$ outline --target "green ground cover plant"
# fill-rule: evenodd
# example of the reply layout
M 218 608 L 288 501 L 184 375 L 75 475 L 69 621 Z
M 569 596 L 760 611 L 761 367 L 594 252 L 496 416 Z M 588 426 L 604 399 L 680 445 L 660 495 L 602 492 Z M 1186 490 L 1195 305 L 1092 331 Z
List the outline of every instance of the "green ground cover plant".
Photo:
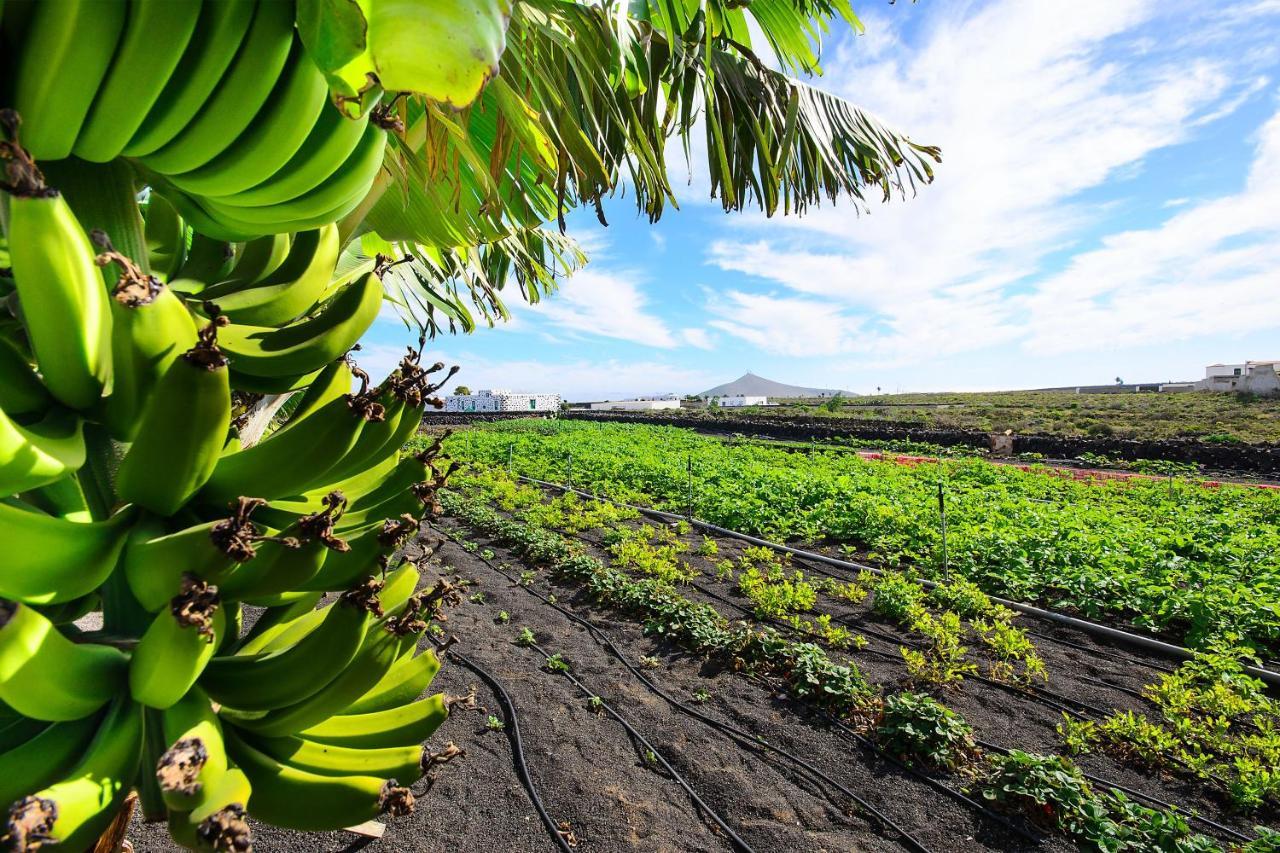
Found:
M 1280 493 L 1230 486 L 1207 488 L 1193 481 L 1079 481 L 967 459 L 907 466 L 866 460 L 851 454 L 820 451 L 805 455 L 758 446 L 731 446 L 686 430 L 638 425 L 526 422 L 473 428 L 451 437 L 446 448 L 455 458 L 492 466 L 512 461 L 515 472 L 548 480 L 563 480 L 572 448 L 575 483 L 610 497 L 682 513 L 691 505 L 696 516 L 723 526 L 777 540 L 843 546 L 887 566 L 907 566 L 927 578 L 964 578 L 986 593 L 1133 625 L 1194 647 L 1206 647 L 1215 638 L 1231 633 L 1270 659 L 1280 656 Z M 938 505 L 939 486 L 944 490 L 947 519 L 946 559 L 944 564 Z

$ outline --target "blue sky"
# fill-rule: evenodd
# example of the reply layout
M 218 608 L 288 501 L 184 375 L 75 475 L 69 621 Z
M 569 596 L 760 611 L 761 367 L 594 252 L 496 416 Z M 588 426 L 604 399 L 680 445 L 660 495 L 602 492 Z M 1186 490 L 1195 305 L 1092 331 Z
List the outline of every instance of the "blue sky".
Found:
M 681 205 L 652 226 L 622 197 L 607 206 L 607 230 L 587 211 L 569 218 L 569 233 L 587 247 L 592 262 L 540 306 L 513 305 L 512 323 L 434 342 L 431 357 L 462 365 L 457 380 L 470 386 L 558 392 L 573 400 L 701 390 L 750 371 L 781 381 L 866 392 L 994 389 L 1198 378 L 1207 363 L 1280 357 L 1280 0 L 1207 3 L 1202 0 L 1029 0 L 886 2 L 856 3 L 867 32 L 836 31 L 824 47 L 825 74 L 815 84 L 854 102 L 920 142 L 941 146 L 944 158 L 933 185 L 859 216 L 851 204 L 829 206 L 801 218 L 725 214 L 708 200 L 701 155 L 676 177 Z M 365 340 L 365 363 L 379 376 L 415 336 L 389 316 Z

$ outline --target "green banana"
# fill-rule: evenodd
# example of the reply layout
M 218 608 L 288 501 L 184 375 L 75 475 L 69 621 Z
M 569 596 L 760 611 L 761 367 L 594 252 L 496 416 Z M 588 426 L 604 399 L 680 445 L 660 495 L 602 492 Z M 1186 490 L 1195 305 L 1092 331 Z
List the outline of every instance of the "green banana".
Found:
M 183 264 L 170 280 L 170 287 L 176 291 L 188 295 L 196 296 L 211 283 L 221 280 L 230 272 L 237 258 L 232 245 L 228 242 L 211 238 L 197 232 L 193 234 L 191 244 Z
M 103 721 L 98 715 L 90 715 L 76 720 L 51 724 L 25 742 L 0 754 L 0 803 L 11 803 L 23 796 L 46 787 L 67 773 L 84 752 Z
M 288 547 L 278 543 L 271 543 L 272 551 L 270 555 L 264 553 L 256 561 L 240 566 L 221 581 L 220 588 L 228 597 L 249 600 L 253 603 L 258 603 L 266 598 L 302 589 L 301 585 L 315 577 L 319 573 L 329 554 L 329 547 L 321 541 L 315 540 L 300 543 L 295 547 Z
M 12 420 L 0 409 L 0 496 L 6 496 L 48 485 L 73 474 L 85 463 L 85 450 L 82 422 L 70 413 L 53 411 L 37 424 L 24 428 Z
M 0 409 L 11 415 L 22 415 L 46 410 L 53 400 L 31 364 L 19 348 L 4 336 L 0 336 Z
M 128 157 L 139 157 L 152 153 L 170 141 L 187 126 L 220 83 L 237 52 L 253 21 L 256 0 L 222 0 L 202 3 L 195 32 L 174 73 L 168 77 L 162 92 L 123 152 Z
M 202 498 L 207 502 L 219 503 L 241 495 L 258 495 L 269 499 L 298 494 L 323 480 L 325 469 L 349 450 L 357 440 L 368 410 L 360 405 L 359 397 L 350 396 L 332 400 L 296 427 L 274 433 L 254 446 L 220 457 L 202 492 Z
M 418 655 L 403 657 L 395 663 L 379 681 L 362 696 L 343 711 L 348 715 L 357 715 L 387 710 L 416 701 L 429 686 L 440 667 L 440 662 L 434 651 L 429 649 Z
M 259 110 L 267 101 L 289 58 L 293 39 L 293 5 L 281 2 L 258 2 L 249 30 L 228 69 L 198 112 L 177 135 L 157 149 L 138 158 L 149 169 L 167 176 L 191 171 L 211 161 L 230 146 L 255 119 Z
M 213 303 L 234 323 L 264 326 L 282 326 L 295 320 L 315 304 L 324 292 L 337 262 L 340 249 L 337 226 L 332 224 L 295 235 L 288 257 L 283 264 L 269 276 L 247 287 L 225 288 L 219 284 L 205 290 L 201 298 Z
M 89 848 L 114 816 L 129 791 L 140 761 L 143 738 L 143 718 L 140 707 L 127 700 L 119 700 L 114 704 L 77 765 L 71 769 L 65 778 L 17 802 L 10 809 L 7 830 L 8 843 L 16 850 L 31 850 L 50 842 L 75 851 Z
M 169 809 L 187 811 L 201 806 L 229 767 L 224 745 L 222 725 L 207 695 L 197 688 L 189 690 L 161 714 L 162 741 L 168 746 L 157 762 L 154 771 L 162 798 Z
M 335 716 L 299 732 L 299 736 L 322 743 L 355 748 L 378 748 L 413 745 L 427 740 L 449 715 L 443 694 L 436 695 L 384 711 L 361 714 Z
M 202 292 L 202 298 L 214 298 L 218 290 L 234 291 L 240 288 L 250 286 L 275 272 L 290 254 L 292 245 L 292 235 L 288 233 L 281 233 L 258 238 L 245 244 L 233 268 L 226 279 L 213 283 Z
M 90 523 L 93 519 L 78 478 L 74 476 L 68 476 L 22 495 L 24 501 L 50 515 L 56 516 L 64 520 L 82 523 Z
M 218 584 L 234 573 L 238 565 L 259 558 L 257 543 L 270 535 L 249 519 L 261 502 L 251 499 L 242 499 L 237 502 L 230 517 L 195 525 L 173 532 L 167 532 L 158 520 L 149 518 L 134 526 L 124 548 L 122 567 L 133 595 L 147 611 L 159 611 L 181 588 L 184 575 L 188 574 L 212 584 Z
M 10 708 L 4 706 L 5 715 L 0 716 L 0 753 L 7 753 L 21 746 L 37 736 L 51 725 L 48 721 L 36 720 L 18 714 Z
M 230 388 L 226 360 L 216 344 L 218 321 L 213 321 L 201 332 L 199 342 L 174 362 L 158 383 L 143 411 L 137 437 L 120 466 L 117 478 L 117 491 L 120 497 L 162 515 L 171 515 L 201 489 L 214 471 L 226 439 L 231 417 Z
M 246 739 L 253 747 L 286 766 L 325 776 L 342 776 L 364 775 L 396 780 L 399 784 L 410 785 L 422 776 L 425 751 L 424 746 L 392 747 L 377 749 L 357 749 L 317 743 L 293 736 L 253 737 Z
M 0 564 L 0 596 L 34 604 L 55 604 L 77 599 L 98 588 L 112 572 L 125 541 L 125 534 L 134 514 L 124 509 L 106 521 L 87 523 L 76 522 L 48 515 L 35 509 L 0 502 L 0 540 L 6 547 L 5 559 Z
M 200 581 L 188 579 L 182 591 L 170 601 L 170 607 L 157 614 L 135 648 L 130 660 L 129 677 L 130 692 L 134 700 L 149 707 L 164 709 L 170 707 L 186 694 L 215 653 L 226 628 L 226 613 L 220 606 L 217 588 Z
M 310 591 L 320 590 L 329 591 L 346 589 L 379 572 L 382 566 L 378 558 L 389 556 L 395 547 L 395 539 L 386 535 L 384 521 L 377 521 L 344 535 L 348 549 L 330 553 L 319 572 L 311 578 L 298 583 L 295 588 Z
M 155 277 L 143 276 L 131 264 L 114 289 L 111 302 L 112 322 L 111 337 L 114 380 L 111 394 L 103 400 L 103 419 L 112 437 L 123 442 L 132 442 L 136 435 L 146 403 L 174 362 L 197 342 L 197 331 L 194 321 L 181 300 Z
M 159 194 L 151 193 L 145 209 L 144 232 L 150 269 L 164 281 L 171 280 L 182 265 L 186 256 L 186 237 L 183 223 L 175 208 Z
M 168 824 L 171 838 L 190 849 L 217 851 L 247 851 L 252 849 L 252 832 L 247 822 L 245 805 L 252 796 L 252 786 L 248 778 L 239 768 L 230 767 L 217 781 L 198 807 L 189 812 L 170 810 Z
M 252 188 L 280 170 L 303 145 L 328 101 L 326 83 L 315 65 L 305 55 L 297 38 L 274 89 L 245 131 L 215 157 L 197 168 L 185 172 L 169 174 L 170 183 L 187 193 L 200 196 L 212 193 L 229 194 Z
M 387 133 L 373 124 L 367 124 L 359 143 L 346 160 L 320 185 L 297 197 L 269 205 L 247 204 L 235 196 L 223 199 L 201 198 L 200 205 L 208 214 L 237 227 L 273 227 L 276 223 L 322 217 L 341 218 L 333 215 L 335 209 L 342 212 L 352 199 L 359 201 L 367 194 L 384 161 Z
M 319 615 L 312 620 L 306 619 L 312 614 L 321 612 L 313 609 L 322 597 L 322 593 L 317 592 L 308 594 L 295 602 L 265 609 L 249 631 L 239 642 L 235 649 L 237 653 L 252 654 L 269 649 L 289 647 L 307 631 L 298 631 L 295 637 L 289 632 L 296 630 L 299 624 L 308 624 L 307 630 L 313 629 L 323 617 Z M 271 645 L 277 640 L 281 641 L 279 646 Z
M 227 195 L 217 191 L 206 194 L 207 199 L 236 207 L 271 206 L 292 200 L 308 193 L 325 183 L 341 169 L 366 136 L 367 120 L 348 120 L 337 108 L 325 107 L 302 146 L 284 166 L 268 179 L 248 189 Z
M 233 389 L 250 393 L 263 394 L 285 394 L 309 387 L 318 377 L 323 368 L 310 372 L 297 375 L 277 377 L 267 377 L 253 376 L 237 372 L 233 367 L 231 374 L 231 382 Z
M 296 376 L 319 370 L 351 349 L 376 319 L 382 300 L 382 286 L 377 273 L 370 273 L 358 281 L 346 287 L 322 307 L 315 316 L 278 329 L 274 328 L 232 324 L 223 331 L 221 343 L 239 373 L 264 377 Z
M 288 429 L 296 425 L 327 403 L 339 397 L 350 395 L 352 386 L 352 374 L 350 362 L 344 357 L 328 364 L 315 380 L 305 390 L 285 423 L 281 426 L 280 430 Z
M 0 699 L 27 717 L 55 722 L 73 720 L 92 714 L 122 690 L 129 657 L 111 646 L 73 642 L 59 632 L 49 620 L 28 606 L 0 599 Z
M 227 744 L 229 753 L 246 774 L 254 787 L 248 808 L 251 815 L 277 826 L 306 831 L 334 830 L 366 821 L 388 812 L 398 816 L 412 812 L 414 799 L 407 788 L 397 786 L 394 781 L 366 775 L 326 776 L 295 768 L 271 758 L 228 730 Z
M 322 624 L 290 647 L 276 652 L 216 656 L 208 663 L 199 681 L 203 689 L 219 703 L 241 711 L 263 711 L 281 707 L 306 698 L 324 687 L 357 654 L 370 623 L 370 610 L 374 601 L 367 587 L 346 592 L 329 610 Z
M 427 624 L 418 620 L 415 613 L 413 619 L 401 619 L 396 616 L 386 616 L 370 631 L 356 656 L 330 683 L 313 695 L 295 704 L 269 712 L 264 716 L 237 722 L 244 728 L 264 737 L 281 737 L 306 729 L 342 712 L 380 680 L 402 654 L 415 648 Z
M 110 315 L 107 295 L 90 241 L 62 196 L 53 190 L 36 190 L 37 195 L 14 194 L 9 200 L 7 231 L 11 263 L 28 335 L 49 392 L 71 408 L 85 409 L 97 401 L 111 376 Z M 62 7 L 63 2 L 50 2 L 47 7 Z M 43 18 L 46 7 L 41 4 L 40 13 Z
M 12 103 L 24 121 L 23 143 L 37 160 L 58 160 L 70 155 L 114 54 L 125 24 L 127 4 L 122 0 L 43 0 L 33 4 L 17 62 Z
M 101 84 L 72 150 L 76 156 L 91 162 L 106 162 L 119 156 L 146 117 L 180 60 L 194 32 L 202 3 L 174 3 L 161 0 L 130 0 L 125 27 L 110 67 Z

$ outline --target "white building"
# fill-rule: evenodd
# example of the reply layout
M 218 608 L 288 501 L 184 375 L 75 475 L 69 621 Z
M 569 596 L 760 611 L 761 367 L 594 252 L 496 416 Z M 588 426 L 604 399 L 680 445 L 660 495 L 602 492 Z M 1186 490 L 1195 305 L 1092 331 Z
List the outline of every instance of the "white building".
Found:
M 590 410 L 605 411 L 649 411 L 681 408 L 679 398 L 674 396 L 666 396 L 664 397 L 642 398 L 614 401 L 593 402 L 589 404 Z
M 445 412 L 552 412 L 560 410 L 561 400 L 560 395 L 517 392 L 498 389 L 483 389 L 474 394 L 460 395 L 448 395 L 445 399 Z
M 1275 394 L 1280 392 L 1280 361 L 1249 361 L 1239 364 L 1217 364 L 1206 366 L 1205 378 L 1196 383 L 1197 389 L 1204 390 L 1264 394 Z
M 738 395 L 731 395 L 719 396 L 711 398 L 721 407 L 730 407 L 763 406 L 769 404 L 766 396 Z

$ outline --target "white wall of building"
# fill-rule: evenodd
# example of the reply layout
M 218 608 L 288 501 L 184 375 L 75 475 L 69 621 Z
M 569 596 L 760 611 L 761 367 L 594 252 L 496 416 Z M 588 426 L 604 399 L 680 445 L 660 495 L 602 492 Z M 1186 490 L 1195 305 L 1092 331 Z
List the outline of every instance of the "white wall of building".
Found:
M 1196 383 L 1196 387 L 1201 390 L 1262 394 L 1280 394 L 1280 361 L 1249 361 L 1242 364 L 1218 364 L 1207 366 L 1205 378 Z
M 763 396 L 733 395 L 728 395 L 721 397 L 714 397 L 713 400 L 717 401 L 719 406 L 727 407 L 762 406 L 768 403 L 767 397 Z
M 483 389 L 474 394 L 462 395 L 448 395 L 445 399 L 445 412 L 540 412 L 559 411 L 561 404 L 560 395 L 507 391 L 509 390 Z
M 649 411 L 671 409 L 677 409 L 681 408 L 679 398 L 662 398 L 593 402 L 588 405 L 591 410 L 640 411 Z

